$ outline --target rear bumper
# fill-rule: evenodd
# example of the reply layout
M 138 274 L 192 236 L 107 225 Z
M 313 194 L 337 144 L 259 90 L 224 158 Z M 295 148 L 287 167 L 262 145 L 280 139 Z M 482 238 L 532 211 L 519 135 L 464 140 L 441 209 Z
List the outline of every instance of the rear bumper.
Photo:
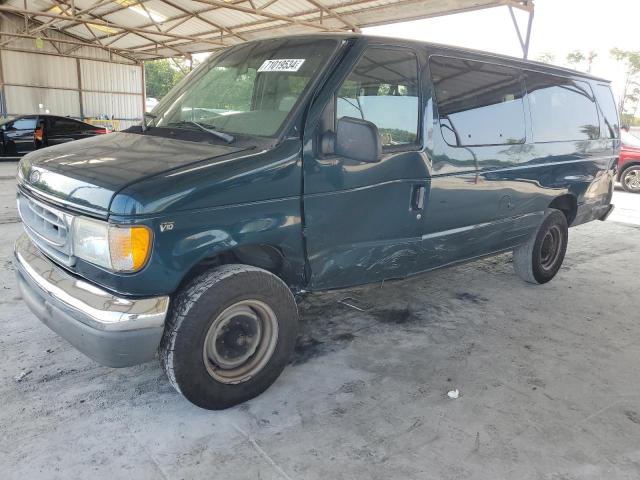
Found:
M 46 325 L 68 341 L 79 350 L 103 365 L 114 367 L 129 366 L 145 362 L 154 358 L 163 333 L 169 302 L 169 296 L 138 299 L 118 297 L 92 284 L 73 276 L 55 264 L 40 252 L 25 234 L 16 241 L 14 252 L 17 281 L 24 300 L 33 313 Z

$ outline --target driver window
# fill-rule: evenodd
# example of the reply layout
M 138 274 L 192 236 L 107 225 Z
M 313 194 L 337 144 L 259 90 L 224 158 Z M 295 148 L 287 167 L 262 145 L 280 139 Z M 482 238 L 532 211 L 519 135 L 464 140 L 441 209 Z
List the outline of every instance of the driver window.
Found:
M 389 147 L 418 143 L 418 114 L 419 106 L 417 57 L 412 51 L 404 49 L 370 48 L 356 65 L 337 93 L 336 106 L 336 120 L 345 117 L 353 117 L 370 121 L 378 127 L 383 146 Z
M 8 124 L 7 125 L 6 130 L 31 130 L 35 129 L 36 125 L 36 117 L 23 117 L 25 118 L 20 118 Z

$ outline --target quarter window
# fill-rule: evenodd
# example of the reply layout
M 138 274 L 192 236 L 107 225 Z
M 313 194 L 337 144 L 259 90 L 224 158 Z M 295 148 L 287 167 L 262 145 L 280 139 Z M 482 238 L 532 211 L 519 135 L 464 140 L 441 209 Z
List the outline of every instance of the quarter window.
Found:
M 417 56 L 408 50 L 377 48 L 370 48 L 356 65 L 354 69 L 338 91 L 336 102 L 336 118 L 353 117 L 370 121 L 376 125 L 380 133 L 383 146 L 391 147 L 417 143 L 418 133 L 419 89 Z
M 516 69 L 477 61 L 436 56 L 430 58 L 430 67 L 437 105 L 437 113 L 443 137 L 449 145 L 459 147 L 487 145 L 520 144 L 525 141 L 525 127 L 522 84 L 520 71 Z
M 605 138 L 619 138 L 619 124 L 617 108 L 610 87 L 606 85 L 596 85 L 594 89 L 595 95 L 603 115 L 606 128 L 604 134 Z
M 531 112 L 533 137 L 534 142 L 574 141 L 598 139 L 600 135 L 599 120 L 592 92 L 589 85 L 585 82 L 534 72 L 526 72 L 526 84 Z

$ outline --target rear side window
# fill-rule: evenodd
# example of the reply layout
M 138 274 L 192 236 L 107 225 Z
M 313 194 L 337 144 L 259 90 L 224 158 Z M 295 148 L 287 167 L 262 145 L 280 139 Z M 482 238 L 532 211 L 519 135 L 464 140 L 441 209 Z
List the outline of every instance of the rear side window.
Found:
M 61 118 L 54 118 L 50 120 L 51 129 L 51 133 L 69 133 L 78 132 L 84 129 L 84 124 L 71 119 Z
M 531 112 L 533 140 L 537 142 L 574 141 L 598 139 L 600 135 L 599 120 L 596 106 L 591 89 L 588 83 L 535 72 L 526 72 L 526 84 Z
M 523 88 L 520 71 L 516 69 L 477 61 L 437 56 L 431 56 L 430 61 L 430 68 L 437 106 L 437 113 L 443 137 L 449 145 L 458 147 L 488 145 L 518 144 L 524 142 L 526 135 L 523 100 Z
M 617 109 L 612 92 L 609 86 L 599 84 L 594 86 L 594 92 L 604 118 L 605 130 L 603 134 L 605 138 L 617 138 L 620 136 L 619 131 L 619 122 Z
M 418 66 L 416 54 L 409 50 L 378 48 L 370 48 L 358 62 L 352 72 L 339 89 L 336 101 L 336 118 L 353 117 L 370 121 L 378 127 L 381 137 L 383 146 L 399 146 L 416 143 L 418 139 L 418 119 L 419 105 L 418 82 Z

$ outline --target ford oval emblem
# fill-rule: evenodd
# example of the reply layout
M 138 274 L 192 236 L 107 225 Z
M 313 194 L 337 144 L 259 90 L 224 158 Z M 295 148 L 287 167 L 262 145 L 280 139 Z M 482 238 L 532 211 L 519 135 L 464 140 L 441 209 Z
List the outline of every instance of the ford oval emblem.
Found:
M 30 173 L 29 179 L 31 183 L 37 183 L 40 179 L 40 172 L 36 170 L 35 170 Z

